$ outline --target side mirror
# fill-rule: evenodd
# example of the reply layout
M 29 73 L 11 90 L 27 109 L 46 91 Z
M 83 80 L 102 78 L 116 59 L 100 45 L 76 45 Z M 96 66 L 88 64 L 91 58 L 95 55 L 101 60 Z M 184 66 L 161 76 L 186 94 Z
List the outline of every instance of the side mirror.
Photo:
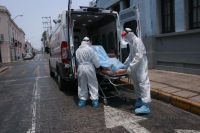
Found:
M 58 18 L 57 23 L 60 23 L 61 21 L 61 19 L 59 19 Z
M 57 24 L 56 20 L 54 18 L 53 22 L 56 24 Z

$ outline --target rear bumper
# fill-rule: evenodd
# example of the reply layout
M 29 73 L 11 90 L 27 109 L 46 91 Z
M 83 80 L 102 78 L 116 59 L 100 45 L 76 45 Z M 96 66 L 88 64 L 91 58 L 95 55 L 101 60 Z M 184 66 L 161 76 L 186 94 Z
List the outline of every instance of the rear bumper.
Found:
M 62 79 L 66 80 L 67 81 L 75 81 L 78 79 L 74 77 L 73 74 L 70 73 L 70 69 L 72 68 L 65 68 L 65 64 L 61 63 L 58 64 L 59 68 L 59 73 Z

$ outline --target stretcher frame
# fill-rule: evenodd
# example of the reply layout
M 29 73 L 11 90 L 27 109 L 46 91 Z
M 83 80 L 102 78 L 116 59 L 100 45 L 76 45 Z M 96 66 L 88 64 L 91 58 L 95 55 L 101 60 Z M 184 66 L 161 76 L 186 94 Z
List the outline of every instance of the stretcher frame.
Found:
M 103 102 L 105 105 L 109 105 L 108 104 L 107 98 L 111 98 L 115 97 L 122 96 L 123 101 L 126 102 L 126 100 L 127 100 L 125 96 L 118 91 L 117 87 L 121 86 L 130 85 L 130 82 L 126 83 L 122 83 L 122 84 L 119 82 L 119 84 L 114 83 L 114 81 L 120 81 L 120 79 L 123 77 L 127 77 L 129 82 L 129 75 L 127 73 L 123 74 L 111 75 L 104 73 L 100 71 L 97 71 L 96 74 L 102 76 L 103 78 L 102 82 L 101 80 L 100 83 L 98 85 L 101 92 L 103 96 L 100 95 L 100 96 L 103 100 Z M 109 89 L 108 88 L 107 89 L 108 85 L 112 85 L 114 87 L 116 94 L 117 95 L 107 96 L 106 96 L 103 90 Z M 106 85 L 103 89 L 102 85 Z

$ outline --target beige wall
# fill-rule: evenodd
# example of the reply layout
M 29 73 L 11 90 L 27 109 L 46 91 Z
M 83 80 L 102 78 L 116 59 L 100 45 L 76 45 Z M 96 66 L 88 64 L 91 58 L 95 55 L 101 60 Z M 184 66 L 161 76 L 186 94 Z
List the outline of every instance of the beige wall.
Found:
M 4 38 L 4 41 L 0 44 L 2 62 L 9 62 L 16 59 L 14 58 L 17 57 L 18 54 L 20 54 L 20 59 L 23 51 L 24 54 L 24 52 L 25 34 L 23 30 L 19 28 L 13 20 L 12 20 L 10 12 L 8 11 L 6 7 L 2 6 L 0 6 L 0 34 L 3 34 Z M 20 48 L 19 46 L 15 47 L 13 42 L 13 38 L 18 41 L 22 43 L 22 45 Z M 12 46 L 12 50 L 11 48 Z

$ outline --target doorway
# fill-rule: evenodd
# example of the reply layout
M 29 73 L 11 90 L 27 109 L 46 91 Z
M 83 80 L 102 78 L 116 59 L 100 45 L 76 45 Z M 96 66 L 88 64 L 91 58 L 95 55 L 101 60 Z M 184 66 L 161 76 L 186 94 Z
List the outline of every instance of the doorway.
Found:
M 16 53 L 16 48 L 13 46 L 10 47 L 11 60 L 12 61 L 17 60 Z

